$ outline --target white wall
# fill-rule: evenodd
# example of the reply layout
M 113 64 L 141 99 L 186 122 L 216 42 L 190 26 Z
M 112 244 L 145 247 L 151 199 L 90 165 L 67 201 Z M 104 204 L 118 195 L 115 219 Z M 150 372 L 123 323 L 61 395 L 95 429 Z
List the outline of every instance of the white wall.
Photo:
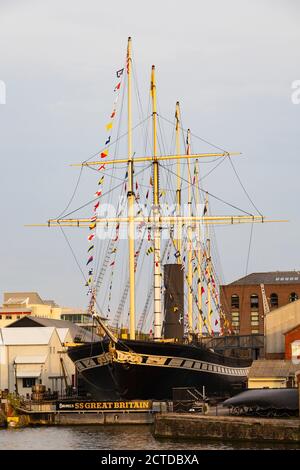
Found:
M 266 316 L 266 331 L 267 353 L 284 353 L 285 349 L 285 340 L 284 333 L 290 330 L 296 326 L 300 324 L 300 300 L 298 300 L 280 308 L 272 311 Z
M 0 345 L 0 389 L 8 388 L 10 392 L 14 392 L 16 383 L 15 368 L 14 363 L 16 356 L 47 356 L 44 364 L 21 364 L 17 365 L 17 370 L 24 371 L 40 368 L 42 384 L 52 391 L 64 392 L 65 384 L 64 380 L 60 379 L 56 381 L 50 378 L 53 376 L 63 376 L 60 358 L 62 355 L 65 367 L 68 377 L 68 384 L 71 384 L 71 376 L 76 373 L 74 365 L 65 352 L 66 350 L 62 345 L 56 330 L 55 329 L 47 345 Z M 31 388 L 23 388 L 23 381 L 20 377 L 18 380 L 18 393 L 21 395 L 31 394 Z M 39 377 L 35 382 L 39 384 Z

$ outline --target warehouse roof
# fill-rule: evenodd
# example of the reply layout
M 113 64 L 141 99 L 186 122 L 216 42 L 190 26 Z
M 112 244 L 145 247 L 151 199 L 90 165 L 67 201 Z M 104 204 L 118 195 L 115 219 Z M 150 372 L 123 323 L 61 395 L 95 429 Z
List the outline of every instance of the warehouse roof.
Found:
M 248 285 L 271 284 L 300 284 L 300 271 L 276 271 L 273 272 L 252 273 L 237 280 L 228 285 Z
M 257 360 L 252 363 L 250 369 L 248 378 L 253 378 L 264 377 L 268 378 L 273 377 L 288 377 L 293 374 L 299 369 L 299 365 L 294 364 L 289 360 Z
M 12 303 L 12 299 L 14 301 L 28 299 L 28 303 L 31 304 L 43 304 L 45 303 L 41 298 L 37 292 L 5 292 L 4 295 L 4 300 L 3 304 Z
M 45 345 L 49 344 L 51 338 L 55 330 L 55 327 L 44 327 L 36 328 L 33 327 L 29 328 L 0 328 L 0 344 L 5 345 Z
M 31 316 L 26 316 L 8 325 L 7 328 L 32 327 L 37 327 L 41 326 L 46 327 L 55 327 L 57 330 L 61 341 L 64 342 L 68 330 L 69 330 L 73 341 L 75 340 L 81 342 L 89 342 L 96 341 L 97 337 L 93 336 L 92 333 L 77 325 L 69 321 L 65 320 L 54 319 L 37 317 L 29 315 Z M 61 332 L 58 330 L 62 330 Z

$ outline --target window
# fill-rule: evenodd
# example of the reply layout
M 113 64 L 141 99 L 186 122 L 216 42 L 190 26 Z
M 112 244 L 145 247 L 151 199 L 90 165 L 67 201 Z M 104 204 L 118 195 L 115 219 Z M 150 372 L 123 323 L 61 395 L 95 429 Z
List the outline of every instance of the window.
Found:
M 235 333 L 237 334 L 239 333 L 240 321 L 240 317 L 239 312 L 233 312 L 231 313 L 232 323 L 232 327 Z
M 12 316 L 10 315 L 6 315 L 5 318 L 7 320 L 11 320 L 12 318 Z
M 2 319 L 2 315 L 0 315 L 0 321 Z
M 289 302 L 293 302 L 297 300 L 298 300 L 298 294 L 294 292 L 292 292 L 289 297 Z
M 251 312 L 251 327 L 255 326 L 255 327 L 259 326 L 259 313 L 257 312 Z
M 36 379 L 34 378 L 23 378 L 23 388 L 30 388 L 34 386 L 36 381 Z
M 278 295 L 276 293 L 272 293 L 270 296 L 270 304 L 271 308 L 278 308 Z
M 239 309 L 239 296 L 235 294 L 234 293 L 231 297 L 231 308 L 235 309 Z
M 256 294 L 252 294 L 250 297 L 250 306 L 251 310 L 258 310 L 259 306 L 259 304 L 258 295 Z

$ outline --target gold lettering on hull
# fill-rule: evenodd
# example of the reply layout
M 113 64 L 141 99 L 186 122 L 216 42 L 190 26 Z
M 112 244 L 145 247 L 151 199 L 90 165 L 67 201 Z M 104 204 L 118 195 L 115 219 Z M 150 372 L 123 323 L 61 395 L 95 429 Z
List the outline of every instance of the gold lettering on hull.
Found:
M 148 410 L 152 409 L 152 405 L 151 401 L 127 401 L 105 402 L 78 402 L 74 403 L 74 409 L 80 411 L 87 410 L 89 411 L 104 410 Z

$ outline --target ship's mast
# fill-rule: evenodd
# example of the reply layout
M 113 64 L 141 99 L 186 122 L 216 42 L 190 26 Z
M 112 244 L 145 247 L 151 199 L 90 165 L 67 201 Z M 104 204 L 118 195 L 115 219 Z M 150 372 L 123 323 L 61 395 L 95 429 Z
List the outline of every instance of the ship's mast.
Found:
M 210 226 L 206 225 L 206 239 L 207 268 L 206 266 L 207 274 L 207 280 L 208 278 L 207 287 L 207 327 L 210 334 L 211 334 L 212 329 L 211 324 L 211 249 L 210 232 L 209 227 Z M 206 193 L 205 202 L 205 206 L 207 214 L 208 212 L 208 193 Z
M 201 266 L 202 262 L 201 239 L 201 233 L 200 222 L 196 224 L 197 249 L 196 247 L 197 261 L 197 278 L 198 276 L 197 285 L 197 298 L 198 314 L 197 325 L 198 335 L 202 337 L 202 326 L 203 328 L 202 319 L 202 281 Z M 200 211 L 200 206 L 199 183 L 200 185 L 199 176 L 199 163 L 196 159 L 195 166 L 195 184 L 196 214 L 200 217 L 199 209 Z
M 178 158 L 176 165 L 177 180 L 176 199 L 176 215 L 179 217 L 181 214 L 181 162 Z M 175 119 L 176 121 L 176 154 L 180 156 L 180 108 L 178 100 L 176 103 Z M 181 259 L 181 251 L 182 229 L 182 223 L 178 222 L 176 229 L 177 229 L 176 249 L 178 250 L 179 254 L 177 258 L 178 265 L 183 261 Z
M 135 233 L 134 208 L 135 199 L 133 181 L 133 163 L 132 140 L 132 118 L 131 97 L 132 65 L 132 61 L 131 50 L 132 46 L 130 37 L 128 38 L 127 57 L 127 71 L 128 103 L 128 190 L 127 194 L 128 212 L 128 237 L 129 259 L 129 266 L 130 302 L 129 310 L 130 324 L 130 339 L 135 340 L 135 261 L 134 257 L 135 251 L 135 239 L 134 241 Z
M 192 253 L 192 230 L 191 223 L 188 223 L 187 232 L 187 246 L 188 254 L 187 252 L 188 270 L 187 276 L 188 292 L 187 298 L 188 308 L 188 337 L 190 341 L 193 329 L 193 290 L 192 292 L 193 284 L 193 276 Z M 188 217 L 192 217 L 192 213 L 191 182 L 190 161 L 188 158 L 187 162 L 188 180 Z M 190 129 L 188 129 L 187 134 L 187 146 L 186 151 L 187 155 L 191 155 L 190 136 Z
M 154 221 L 153 225 L 154 243 L 154 340 L 159 341 L 161 338 L 162 323 L 161 314 L 161 280 L 160 247 L 160 221 L 159 198 L 159 164 L 157 158 L 157 113 L 156 90 L 155 70 L 155 66 L 152 66 L 151 79 L 152 114 L 153 128 L 153 217 Z

